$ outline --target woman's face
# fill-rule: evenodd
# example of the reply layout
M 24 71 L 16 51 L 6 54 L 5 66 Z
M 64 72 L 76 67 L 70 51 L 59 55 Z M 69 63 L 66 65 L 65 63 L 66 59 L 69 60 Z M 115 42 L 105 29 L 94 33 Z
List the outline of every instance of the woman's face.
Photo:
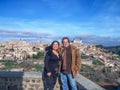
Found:
M 58 44 L 57 42 L 54 42 L 53 46 L 53 50 L 58 50 L 59 45 Z

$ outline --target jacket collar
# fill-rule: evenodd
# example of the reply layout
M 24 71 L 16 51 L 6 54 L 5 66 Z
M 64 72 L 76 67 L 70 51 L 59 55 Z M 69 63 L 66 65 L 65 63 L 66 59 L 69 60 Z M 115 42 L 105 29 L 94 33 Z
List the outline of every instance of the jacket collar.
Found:
M 75 49 L 76 47 L 72 45 L 70 45 L 71 49 Z M 59 49 L 64 49 L 63 45 L 59 47 L 61 48 Z

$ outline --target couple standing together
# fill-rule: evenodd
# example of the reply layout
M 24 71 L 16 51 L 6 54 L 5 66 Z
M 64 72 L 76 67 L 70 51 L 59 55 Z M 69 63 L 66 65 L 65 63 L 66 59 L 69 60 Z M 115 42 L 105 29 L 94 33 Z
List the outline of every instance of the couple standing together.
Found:
M 50 47 L 48 49 L 47 47 L 47 52 L 45 57 L 44 64 L 43 78 L 44 90 L 53 90 L 57 80 L 57 77 L 60 76 L 60 81 L 61 89 L 64 90 L 77 90 L 77 87 L 75 78 L 79 71 L 80 70 L 81 60 L 80 54 L 76 47 L 75 47 L 71 45 L 70 46 L 70 41 L 68 37 L 63 37 L 62 40 L 62 46 L 58 46 L 60 45 L 58 41 L 53 41 Z

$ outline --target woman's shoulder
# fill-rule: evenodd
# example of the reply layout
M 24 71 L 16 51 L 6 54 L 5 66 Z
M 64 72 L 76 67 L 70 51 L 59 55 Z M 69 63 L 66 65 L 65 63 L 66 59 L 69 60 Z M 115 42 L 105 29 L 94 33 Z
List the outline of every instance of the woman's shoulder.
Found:
M 48 50 L 46 54 L 47 55 L 51 56 L 52 54 L 52 50 Z

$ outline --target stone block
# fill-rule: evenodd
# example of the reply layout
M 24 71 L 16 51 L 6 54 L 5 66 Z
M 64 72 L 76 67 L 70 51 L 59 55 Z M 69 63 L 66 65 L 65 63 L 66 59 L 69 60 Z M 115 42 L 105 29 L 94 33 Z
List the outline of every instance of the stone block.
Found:
M 35 83 L 35 79 L 34 80 L 33 78 L 32 83 Z
M 40 83 L 42 83 L 42 81 L 43 80 L 39 79 L 35 82 Z

